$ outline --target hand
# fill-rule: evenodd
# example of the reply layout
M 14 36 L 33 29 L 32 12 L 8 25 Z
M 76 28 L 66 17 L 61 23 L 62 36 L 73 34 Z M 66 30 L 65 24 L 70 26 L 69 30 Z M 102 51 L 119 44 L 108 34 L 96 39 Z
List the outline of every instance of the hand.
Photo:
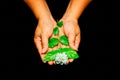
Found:
M 65 18 L 67 19 L 60 19 L 64 22 L 63 25 L 63 29 L 66 36 L 68 37 L 69 41 L 69 46 L 73 49 L 77 51 L 80 43 L 80 37 L 81 39 L 80 34 L 80 27 L 79 27 L 77 19 L 69 19 Z
M 60 28 L 60 32 L 59 36 L 65 35 L 68 36 L 69 42 L 69 46 L 65 46 L 59 43 L 58 47 L 60 47 L 65 48 L 63 47 L 71 48 L 77 51 L 80 43 L 80 30 L 79 26 L 77 22 L 77 20 L 70 20 L 66 19 L 62 19 L 59 21 L 63 21 L 63 27 Z M 69 59 L 67 63 L 67 64 L 74 61 L 72 60 L 74 59 Z
M 35 31 L 34 40 L 36 47 L 38 51 L 43 62 L 44 62 L 43 57 L 44 59 L 45 54 L 48 50 L 48 40 L 52 35 L 53 29 L 56 24 L 56 23 L 53 19 L 49 18 L 43 18 L 45 19 L 40 19 L 38 20 L 38 24 Z

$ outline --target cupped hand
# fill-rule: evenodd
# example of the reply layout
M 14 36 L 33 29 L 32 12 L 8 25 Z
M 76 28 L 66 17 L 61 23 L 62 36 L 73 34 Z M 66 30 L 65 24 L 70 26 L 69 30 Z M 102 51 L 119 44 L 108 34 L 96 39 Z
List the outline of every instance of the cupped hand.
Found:
M 75 50 L 78 51 L 78 48 L 80 43 L 81 37 L 80 28 L 78 24 L 78 20 L 76 19 L 61 19 L 63 22 L 63 29 L 66 36 L 68 37 L 70 49 L 71 48 Z
M 43 62 L 44 62 L 43 58 L 44 58 L 46 52 L 51 50 L 48 49 L 48 40 L 51 36 L 52 38 L 53 29 L 56 24 L 56 23 L 53 19 L 49 18 L 44 18 L 46 19 L 40 19 L 38 20 L 38 24 L 35 31 L 34 40 L 36 47 L 38 51 Z M 49 61 L 48 63 L 50 63 Z
M 77 20 L 66 19 L 62 19 L 59 21 L 63 21 L 63 25 L 60 29 L 60 33 L 59 36 L 66 35 L 68 38 L 69 42 L 69 46 L 61 45 L 63 44 L 59 43 L 58 47 L 67 48 L 65 47 L 70 48 L 71 48 L 77 51 L 80 43 L 80 28 L 78 24 Z M 73 62 L 73 59 L 69 59 L 67 63 L 67 64 Z
M 48 52 L 52 50 L 54 50 L 60 47 L 66 47 L 62 45 L 61 44 L 57 46 L 54 48 L 48 48 L 48 39 L 51 37 L 58 37 L 58 36 L 54 36 L 53 33 L 53 29 L 56 25 L 56 23 L 53 19 L 47 18 L 45 19 L 40 19 L 38 20 L 38 24 L 35 31 L 34 40 L 36 46 L 42 60 L 44 62 L 43 58 L 44 58 L 46 52 Z M 73 48 L 75 50 L 77 50 L 79 46 L 80 42 L 80 29 L 78 24 L 76 20 L 73 20 L 61 19 L 64 23 L 63 22 L 63 26 L 60 30 L 60 34 L 59 36 L 61 36 L 65 34 L 67 37 L 68 35 L 69 43 L 70 46 L 67 46 Z M 48 64 L 51 65 L 55 64 L 55 61 L 49 61 Z M 69 59 L 68 63 L 74 61 L 71 59 Z

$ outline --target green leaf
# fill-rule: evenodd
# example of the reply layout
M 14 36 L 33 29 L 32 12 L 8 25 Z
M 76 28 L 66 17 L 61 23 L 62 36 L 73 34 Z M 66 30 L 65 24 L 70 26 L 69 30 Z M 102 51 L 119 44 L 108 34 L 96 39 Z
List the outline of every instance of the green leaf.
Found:
M 56 54 L 61 53 L 65 53 L 68 57 L 70 59 L 75 59 L 79 58 L 79 54 L 78 56 L 77 52 L 70 48 L 58 48 L 57 50 L 53 50 L 49 52 L 47 52 L 44 58 L 44 61 L 54 61 L 56 56 Z
M 68 37 L 64 35 L 60 37 L 60 42 L 64 45 L 68 46 L 69 45 L 68 38 Z
M 51 61 L 55 60 L 55 57 L 58 52 L 59 54 L 59 50 L 57 49 L 58 50 L 53 50 L 49 52 L 47 52 L 44 58 L 44 61 Z
M 66 53 L 68 57 L 68 58 L 75 59 L 79 58 L 79 54 L 78 56 L 77 52 L 72 49 L 68 49 L 68 51 Z
M 56 27 L 53 29 L 53 33 L 56 37 L 56 35 L 59 35 L 59 29 L 60 28 Z
M 57 38 L 50 38 L 48 42 L 48 47 L 51 48 L 52 48 L 58 45 L 59 41 Z
M 64 26 L 63 25 L 63 21 L 59 21 L 58 23 L 57 21 L 57 26 L 60 27 Z
M 76 59 L 79 58 L 79 54 L 78 56 L 77 52 L 70 48 L 62 48 L 60 49 L 59 49 L 61 53 L 66 53 L 68 57 L 68 58 L 72 59 Z

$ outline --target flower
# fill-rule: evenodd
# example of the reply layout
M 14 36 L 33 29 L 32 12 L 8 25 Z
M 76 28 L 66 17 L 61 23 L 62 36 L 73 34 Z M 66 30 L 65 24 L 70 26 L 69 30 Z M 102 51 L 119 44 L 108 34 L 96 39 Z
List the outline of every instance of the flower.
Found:
M 68 58 L 66 54 L 67 53 L 60 53 L 56 54 L 55 60 L 56 64 L 61 64 L 59 65 L 67 64 Z

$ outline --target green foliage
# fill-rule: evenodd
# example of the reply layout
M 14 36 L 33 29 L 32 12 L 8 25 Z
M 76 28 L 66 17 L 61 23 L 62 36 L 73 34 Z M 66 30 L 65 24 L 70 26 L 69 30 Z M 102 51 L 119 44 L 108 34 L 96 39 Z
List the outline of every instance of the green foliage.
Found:
M 79 58 L 79 54 L 78 56 L 77 52 L 70 48 L 59 48 L 59 51 L 62 53 L 66 53 L 68 57 L 69 58 L 74 59 Z
M 74 59 L 79 58 L 79 54 L 78 56 L 77 52 L 70 48 L 63 48 L 62 51 L 65 52 L 66 52 L 67 56 L 69 57 L 67 58 Z
M 64 35 L 60 37 L 60 41 L 63 45 L 68 46 L 69 45 L 68 38 L 68 37 Z
M 53 50 L 49 52 L 47 52 L 44 58 L 45 61 L 51 61 L 55 60 L 56 54 L 61 53 L 66 53 L 67 57 L 68 55 L 68 58 L 72 59 L 76 59 L 79 58 L 79 54 L 78 56 L 77 52 L 70 48 L 58 48 L 57 50 Z
M 56 35 L 59 35 L 59 29 L 60 28 L 56 27 L 53 29 L 53 33 L 56 37 Z
M 44 61 L 54 61 L 56 57 L 56 54 L 60 53 L 62 53 L 60 54 L 65 53 L 69 59 L 75 59 L 79 58 L 79 54 L 78 56 L 77 52 L 70 48 L 58 48 L 57 50 L 53 50 L 49 52 L 47 52 L 44 58 Z M 59 43 L 59 42 L 64 45 L 67 46 L 69 46 L 68 37 L 65 35 L 63 35 L 58 38 L 50 38 L 48 42 L 48 47 L 51 48 L 52 48 L 58 45 Z M 59 27 L 60 29 L 63 25 L 63 21 L 57 21 L 57 28 L 56 26 L 53 30 L 54 37 L 55 36 L 59 35 Z
M 48 42 L 48 47 L 51 48 L 52 48 L 58 45 L 59 41 L 57 38 L 50 38 Z
M 45 61 L 51 61 L 55 60 L 55 55 L 60 51 L 56 50 L 52 50 L 52 51 L 46 53 L 45 57 L 44 58 Z
M 59 21 L 58 23 L 57 21 L 57 26 L 60 27 L 64 26 L 63 25 L 63 21 Z

